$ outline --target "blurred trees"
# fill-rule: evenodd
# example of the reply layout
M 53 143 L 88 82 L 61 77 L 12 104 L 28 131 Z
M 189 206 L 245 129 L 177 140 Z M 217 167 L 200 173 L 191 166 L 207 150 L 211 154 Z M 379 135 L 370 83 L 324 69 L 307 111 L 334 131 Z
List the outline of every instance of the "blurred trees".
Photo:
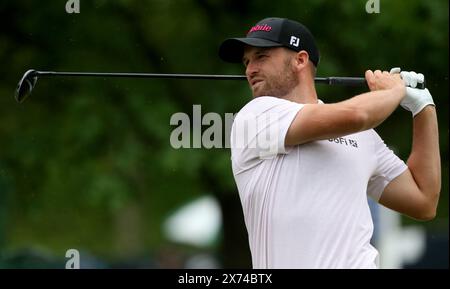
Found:
M 435 230 L 448 230 L 448 1 L 381 1 L 381 14 L 366 14 L 364 0 L 327 1 L 323 0 L 297 1 L 219 1 L 215 0 L 145 1 L 126 0 L 118 1 L 81 1 L 81 14 L 66 14 L 64 1 L 48 2 L 7 0 L 0 3 L 0 16 L 4 25 L 0 27 L 0 204 L 0 250 L 5 251 L 27 247 L 30 243 L 49 249 L 61 257 L 69 247 L 85 248 L 105 259 L 155 253 L 166 241 L 159 228 L 165 217 L 179 205 L 204 194 L 214 194 L 221 203 L 224 223 L 223 239 L 215 247 L 225 267 L 250 267 L 247 239 L 239 199 L 231 172 L 229 149 L 173 149 L 168 140 L 174 127 L 169 124 L 170 116 L 178 111 L 192 114 L 192 104 L 202 104 L 202 112 L 235 113 L 251 98 L 245 82 L 217 81 L 57 78 L 39 80 L 31 98 L 21 106 L 14 102 L 13 95 L 17 82 L 28 68 L 62 71 L 100 71 L 241 74 L 242 66 L 223 63 L 217 57 L 217 47 L 224 38 L 244 35 L 249 27 L 257 21 L 268 16 L 288 17 L 306 24 L 315 34 L 321 53 L 318 75 L 361 76 L 366 69 L 388 69 L 395 66 L 424 73 L 437 105 L 440 125 L 443 178 L 442 196 L 436 221 L 424 224 Z M 400 109 L 377 129 L 389 145 L 406 161 L 411 143 L 411 114 Z M 335 102 L 364 91 L 358 88 L 318 87 L 319 96 L 326 102 Z

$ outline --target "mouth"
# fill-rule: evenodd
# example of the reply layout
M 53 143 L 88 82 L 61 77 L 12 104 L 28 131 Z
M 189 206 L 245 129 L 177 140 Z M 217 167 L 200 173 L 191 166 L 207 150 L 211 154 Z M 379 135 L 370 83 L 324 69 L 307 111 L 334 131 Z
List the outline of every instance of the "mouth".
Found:
M 250 81 L 250 86 L 253 87 L 257 84 L 263 81 L 262 79 L 254 79 Z

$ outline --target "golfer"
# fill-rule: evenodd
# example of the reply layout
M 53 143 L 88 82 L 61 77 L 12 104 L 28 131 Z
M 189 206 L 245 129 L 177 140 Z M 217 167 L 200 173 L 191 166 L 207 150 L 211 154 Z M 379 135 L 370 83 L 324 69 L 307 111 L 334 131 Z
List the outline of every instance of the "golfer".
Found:
M 226 39 L 219 48 L 219 57 L 228 62 L 243 63 L 253 97 L 237 114 L 232 127 L 231 144 L 232 169 L 242 204 L 254 268 L 378 268 L 378 251 L 369 243 L 374 229 L 367 198 L 370 197 L 382 205 L 417 220 L 429 220 L 435 217 L 441 185 L 437 119 L 434 103 L 428 90 L 411 88 L 424 81 L 424 75 L 413 72 L 367 70 L 365 76 L 370 91 L 337 103 L 325 104 L 318 99 L 314 83 L 314 79 L 319 61 L 319 52 L 312 35 L 306 27 L 295 21 L 279 18 L 265 18 L 250 28 L 246 37 Z M 413 131 L 412 150 L 406 164 L 389 149 L 373 129 L 384 121 L 400 105 L 412 113 L 412 127 Z

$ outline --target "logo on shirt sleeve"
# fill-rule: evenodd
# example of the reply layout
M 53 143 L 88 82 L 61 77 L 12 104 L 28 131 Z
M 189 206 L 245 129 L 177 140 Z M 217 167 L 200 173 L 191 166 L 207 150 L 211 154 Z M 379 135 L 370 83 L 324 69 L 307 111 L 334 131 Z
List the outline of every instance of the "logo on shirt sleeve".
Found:
M 350 147 L 358 148 L 358 144 L 356 140 L 343 137 L 341 137 L 337 138 L 330 139 L 327 141 L 347 146 L 352 146 Z

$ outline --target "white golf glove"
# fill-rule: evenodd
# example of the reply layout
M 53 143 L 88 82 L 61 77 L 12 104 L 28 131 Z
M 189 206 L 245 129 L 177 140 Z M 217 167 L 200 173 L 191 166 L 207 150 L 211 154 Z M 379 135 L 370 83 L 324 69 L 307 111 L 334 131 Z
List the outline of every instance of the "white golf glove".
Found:
M 428 89 L 419 89 L 415 88 L 418 83 L 424 83 L 424 75 L 420 73 L 411 72 L 403 71 L 399 68 L 392 68 L 390 71 L 391 74 L 396 73 L 400 73 L 401 77 L 405 83 L 406 87 L 406 94 L 400 104 L 405 109 L 412 112 L 413 118 L 428 105 L 435 105 L 433 101 L 432 97 Z

